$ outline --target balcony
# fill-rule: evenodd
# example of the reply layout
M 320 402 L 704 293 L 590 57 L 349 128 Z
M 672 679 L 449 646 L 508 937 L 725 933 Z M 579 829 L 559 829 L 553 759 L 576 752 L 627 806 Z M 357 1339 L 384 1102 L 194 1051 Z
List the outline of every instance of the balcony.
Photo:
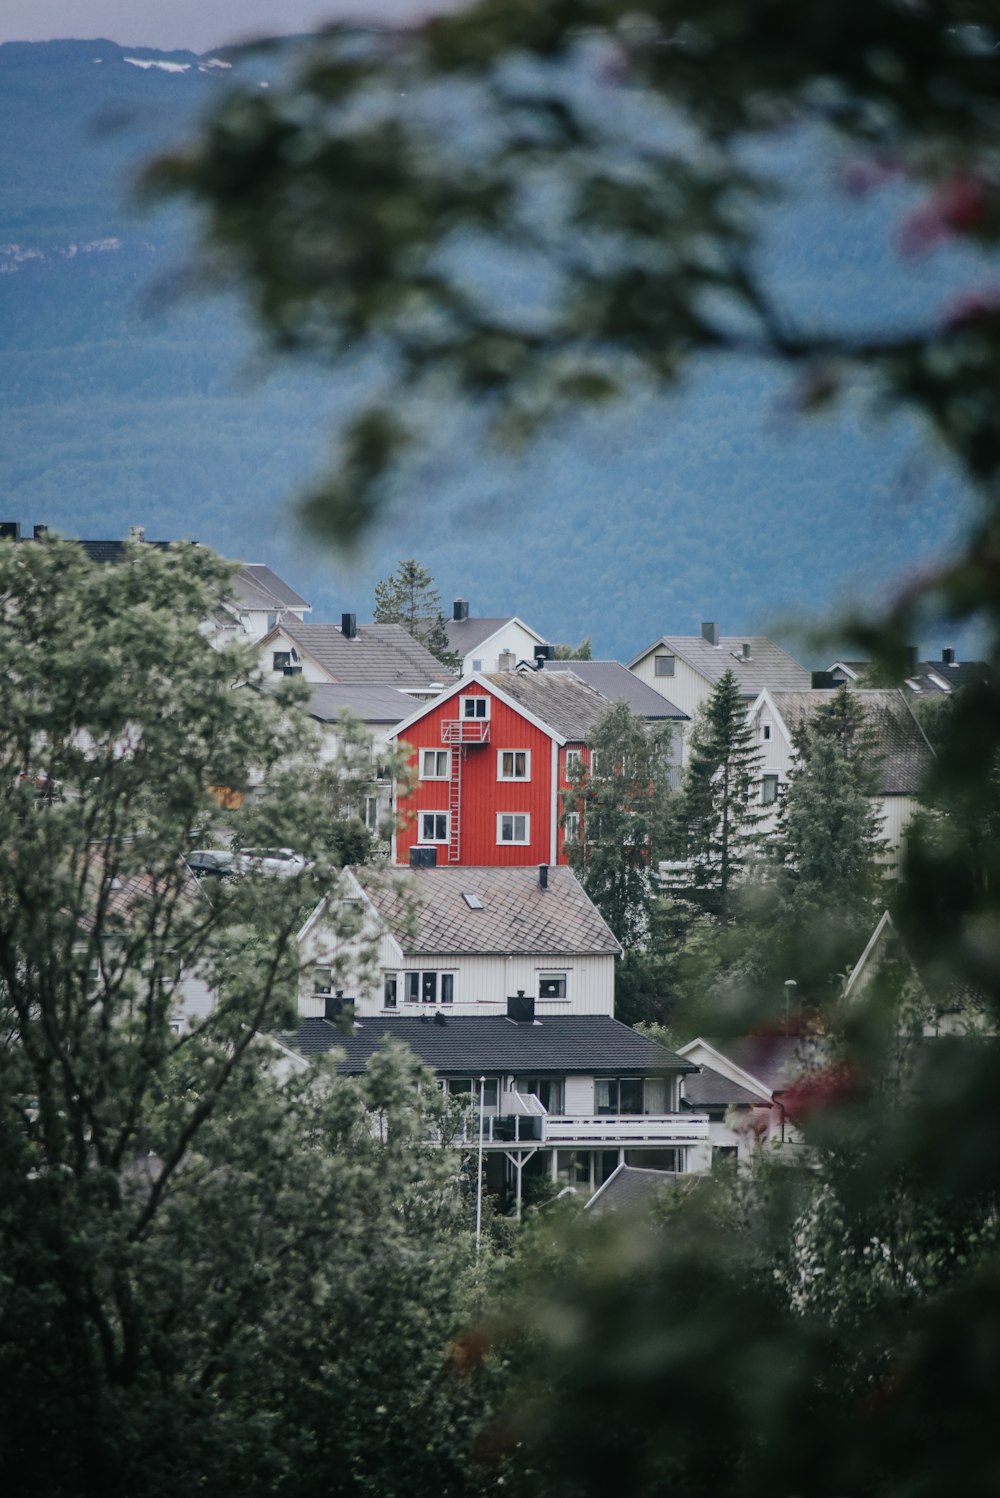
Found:
M 490 723 L 488 719 L 471 719 L 467 720 L 448 720 L 441 723 L 441 742 L 446 745 L 465 744 L 484 744 L 490 741 Z
M 667 1148 L 691 1146 L 706 1141 L 709 1136 L 708 1115 L 685 1113 L 630 1115 L 589 1115 L 583 1116 L 551 1115 L 533 1112 L 485 1114 L 483 1120 L 483 1149 L 613 1147 L 645 1145 Z M 473 1108 L 467 1113 L 462 1130 L 454 1142 L 467 1145 L 478 1144 L 479 1112 Z

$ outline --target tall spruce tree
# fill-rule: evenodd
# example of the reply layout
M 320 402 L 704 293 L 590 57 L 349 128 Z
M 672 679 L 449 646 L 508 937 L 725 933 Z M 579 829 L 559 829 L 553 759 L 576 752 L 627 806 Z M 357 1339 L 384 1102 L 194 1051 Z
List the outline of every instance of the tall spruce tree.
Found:
M 375 623 L 397 623 L 402 625 L 412 637 L 421 643 L 449 670 L 457 670 L 460 664 L 458 655 L 450 649 L 439 595 L 430 572 L 415 559 L 400 560 L 393 574 L 375 584 Z
M 579 831 L 567 841 L 568 856 L 586 890 L 626 950 L 642 945 L 648 933 L 652 870 L 664 852 L 673 798 L 671 786 L 670 729 L 651 728 L 621 700 L 609 708 L 589 738 L 594 772 L 581 767 L 563 796 L 562 827 Z
M 687 870 L 682 879 L 684 895 L 700 908 L 726 923 L 732 916 L 733 889 L 761 844 L 759 826 L 763 816 L 759 794 L 760 755 L 734 673 L 727 669 L 698 713 L 690 741 L 688 763 L 680 806 L 679 839 Z

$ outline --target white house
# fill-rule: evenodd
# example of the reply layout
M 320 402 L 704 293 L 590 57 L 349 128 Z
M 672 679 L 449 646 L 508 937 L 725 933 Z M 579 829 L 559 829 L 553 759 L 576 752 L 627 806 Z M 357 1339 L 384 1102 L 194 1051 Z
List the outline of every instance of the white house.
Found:
M 878 783 L 876 802 L 881 818 L 881 834 L 889 845 L 888 864 L 897 869 L 906 828 L 919 807 L 919 791 L 934 754 L 903 693 L 897 689 L 860 689 L 852 690 L 852 697 L 862 705 L 872 737 Z M 765 689 L 759 694 L 748 714 L 761 755 L 761 796 L 764 804 L 775 806 L 796 758 L 794 733 L 836 695 L 834 690 L 818 689 L 795 692 L 775 692 Z
M 791 1088 L 813 1069 L 822 1064 L 822 1040 L 809 1036 L 773 1034 L 720 1040 L 697 1037 L 678 1048 L 677 1054 L 702 1069 L 700 1074 L 685 1079 L 684 1089 L 690 1105 L 708 1114 L 712 1158 L 734 1158 L 746 1164 L 760 1148 L 782 1147 L 789 1153 L 802 1147 L 801 1137 L 787 1114 L 785 1098 Z
M 812 674 L 768 638 L 756 636 L 721 636 L 717 622 L 703 623 L 700 637 L 662 636 L 628 662 L 630 670 L 642 681 L 662 694 L 690 720 L 727 670 L 732 670 L 739 683 L 741 694 L 750 704 L 764 688 L 774 691 L 810 691 Z M 690 725 L 684 724 L 685 743 Z
M 402 1040 L 438 1074 L 446 1091 L 478 1110 L 481 1095 L 489 1185 L 519 1201 L 524 1167 L 589 1194 L 623 1162 L 676 1171 L 703 1167 L 708 1137 L 708 1116 L 681 1109 L 680 1080 L 694 1066 L 613 1019 L 614 964 L 621 948 L 569 868 L 362 867 L 346 870 L 339 891 L 314 911 L 299 936 L 303 960 L 299 1031 L 289 1042 L 303 1054 L 343 1049 L 342 1071 L 360 1072 L 386 1036 Z M 354 1004 L 351 1029 L 342 1029 L 344 1004 Z M 334 929 L 353 919 L 353 934 L 338 939 Z
M 449 648 L 460 657 L 460 675 L 514 670 L 521 661 L 534 662 L 536 648 L 548 648 L 545 639 L 516 616 L 481 618 L 470 617 L 468 601 L 457 598 L 453 604 L 452 618 L 445 622 Z

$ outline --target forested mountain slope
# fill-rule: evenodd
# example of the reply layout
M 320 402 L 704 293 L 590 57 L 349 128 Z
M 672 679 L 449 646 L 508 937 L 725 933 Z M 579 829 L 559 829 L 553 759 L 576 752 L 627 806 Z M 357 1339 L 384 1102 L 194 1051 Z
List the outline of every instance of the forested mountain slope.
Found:
M 728 633 L 838 606 L 939 554 L 964 504 L 957 483 L 916 431 L 895 420 L 880 426 L 845 415 L 803 419 L 773 374 L 751 364 L 700 367 L 684 389 L 549 434 L 534 450 L 504 460 L 456 441 L 420 473 L 364 554 L 349 561 L 323 556 L 296 530 L 294 495 L 326 457 L 326 422 L 368 372 L 363 365 L 330 374 L 283 365 L 266 379 L 244 311 L 231 299 L 176 299 L 177 274 L 191 245 L 189 224 L 177 208 L 141 217 L 129 203 L 129 186 L 148 153 L 184 134 L 230 74 L 226 59 L 155 53 L 99 41 L 0 46 L 0 518 L 50 524 L 70 534 L 121 536 L 135 522 L 153 536 L 190 536 L 248 560 L 268 560 L 312 599 L 319 619 L 346 609 L 370 615 L 373 582 L 402 556 L 415 555 L 431 568 L 445 598 L 464 594 L 477 614 L 516 612 L 555 639 L 593 634 L 597 652 L 628 657 L 662 631 L 691 632 L 702 618 L 718 618 Z M 907 320 L 983 279 L 983 269 L 952 254 L 906 260 L 894 239 L 902 188 L 859 199 L 843 193 L 819 142 L 790 140 L 779 168 L 793 200 L 776 215 L 764 253 L 799 316 Z M 280 59 L 234 60 L 264 86 Z M 882 287 L 887 270 L 899 295 L 887 304 Z

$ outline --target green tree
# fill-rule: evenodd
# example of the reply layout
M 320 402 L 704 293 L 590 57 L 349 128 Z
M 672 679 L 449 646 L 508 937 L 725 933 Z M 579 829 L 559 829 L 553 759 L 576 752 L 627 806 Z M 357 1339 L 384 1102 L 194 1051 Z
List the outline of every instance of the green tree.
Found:
M 411 636 L 422 644 L 449 670 L 457 670 L 460 663 L 457 654 L 449 648 L 445 619 L 431 574 L 414 558 L 399 561 L 394 574 L 376 583 L 374 619 L 378 623 L 397 623 L 403 626 Z
M 585 636 L 576 647 L 567 643 L 554 645 L 555 658 L 559 660 L 592 660 L 592 642 L 590 636 Z
M 733 671 L 727 670 L 715 685 L 710 696 L 699 711 L 689 740 L 688 759 L 679 811 L 682 846 L 687 868 L 676 878 L 682 894 L 694 904 L 725 923 L 731 918 L 734 888 L 760 850 L 759 752 L 747 716 L 747 707 Z
M 300 1074 L 268 1034 L 295 1018 L 298 976 L 297 929 L 339 872 L 314 830 L 323 813 L 305 766 L 317 749 L 296 692 L 238 690 L 254 663 L 242 650 L 212 651 L 198 627 L 226 593 L 230 568 L 203 548 L 135 548 L 120 566 L 94 566 L 74 543 L 0 544 L 0 636 L 9 666 L 0 680 L 0 1238 L 0 1368 L 7 1393 L 0 1437 L 0 1477 L 20 1494 L 166 1494 L 190 1486 L 211 1494 L 403 1493 L 423 1484 L 454 1493 L 468 1491 L 467 1441 L 474 1382 L 454 1388 L 447 1368 L 469 1235 L 456 1231 L 467 1214 L 449 1155 L 422 1143 L 434 1126 L 436 1092 L 404 1057 L 386 1054 L 363 1084 L 345 1083 L 320 1066 Z M 312 865 L 281 883 L 254 875 L 197 886 L 184 860 L 196 836 L 222 816 L 209 787 L 254 794 L 271 841 L 312 851 Z M 184 985 L 194 976 L 218 995 L 210 1013 L 183 1023 Z
M 672 729 L 652 728 L 623 701 L 612 704 L 590 734 L 591 769 L 580 765 L 563 796 L 562 826 L 576 832 L 565 841 L 571 866 L 624 948 L 640 947 L 647 937 L 652 875 L 665 844 L 672 800 L 670 752 Z

